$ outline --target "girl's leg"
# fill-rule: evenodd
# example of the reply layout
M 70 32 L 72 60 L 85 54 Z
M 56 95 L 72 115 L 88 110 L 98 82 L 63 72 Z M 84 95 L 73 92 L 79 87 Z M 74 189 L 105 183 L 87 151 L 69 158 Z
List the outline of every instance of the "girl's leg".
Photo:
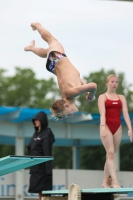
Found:
M 109 176 L 109 172 L 107 167 L 107 163 L 105 161 L 104 170 L 104 175 L 103 182 L 102 186 L 105 188 L 109 188 L 110 187 L 107 182 Z
M 113 183 L 115 179 L 115 187 L 120 187 L 117 181 L 116 176 L 115 164 L 114 160 L 115 152 L 114 145 L 113 136 L 109 129 L 107 127 L 107 136 L 105 138 L 101 137 L 102 142 L 106 151 L 106 165 L 107 169 L 105 167 L 106 171 L 108 169 L 109 175 L 112 177 Z
M 116 133 L 115 133 L 113 137 L 114 145 L 115 153 L 116 153 L 120 145 L 121 140 L 122 136 L 122 127 L 120 126 Z M 117 187 L 117 181 L 113 180 L 113 187 Z
M 119 147 L 121 140 L 122 134 L 122 130 L 121 126 L 120 126 L 116 133 L 113 135 L 113 140 L 115 153 L 116 153 Z M 107 163 L 105 161 L 104 172 L 103 187 L 108 187 L 107 180 L 108 180 L 108 176 L 110 175 L 107 167 Z M 115 185 L 114 186 L 115 188 Z
M 36 47 L 35 45 L 35 41 L 33 41 L 35 40 L 31 41 L 31 43 L 23 49 L 26 51 L 31 51 L 37 55 L 43 58 L 46 58 L 47 56 L 47 49 L 41 48 Z

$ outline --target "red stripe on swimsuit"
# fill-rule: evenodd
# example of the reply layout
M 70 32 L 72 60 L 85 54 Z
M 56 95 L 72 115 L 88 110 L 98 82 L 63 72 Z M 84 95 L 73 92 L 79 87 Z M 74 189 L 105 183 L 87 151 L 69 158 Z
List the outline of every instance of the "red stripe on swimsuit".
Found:
M 122 103 L 120 99 L 118 100 L 111 100 L 106 97 L 105 107 L 106 109 L 106 124 L 110 130 L 113 135 L 114 135 L 116 131 L 117 131 L 120 126 L 121 122 L 120 118 L 122 106 Z

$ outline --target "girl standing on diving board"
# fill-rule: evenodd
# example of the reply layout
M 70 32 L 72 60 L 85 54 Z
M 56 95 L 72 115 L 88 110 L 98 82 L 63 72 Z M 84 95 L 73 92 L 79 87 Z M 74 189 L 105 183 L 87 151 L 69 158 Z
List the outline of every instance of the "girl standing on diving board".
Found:
M 113 180 L 112 186 L 115 188 L 120 188 L 120 186 L 117 180 L 116 174 L 115 163 L 115 154 L 119 147 L 121 141 L 122 135 L 122 130 L 120 118 L 121 116 L 121 110 L 123 113 L 124 119 L 126 123 L 128 130 L 128 135 L 131 142 L 132 142 L 132 129 L 131 122 L 129 117 L 127 104 L 126 99 L 124 95 L 118 94 L 117 95 L 116 90 L 118 86 L 118 79 L 116 75 L 112 74 L 107 77 L 106 81 L 106 85 L 107 89 L 106 93 L 100 95 L 98 99 L 98 106 L 100 114 L 100 137 L 106 152 L 106 160 L 104 168 L 104 175 L 103 182 L 102 186 L 105 188 L 109 188 L 109 186 L 107 182 L 109 175 L 112 177 L 112 182 Z

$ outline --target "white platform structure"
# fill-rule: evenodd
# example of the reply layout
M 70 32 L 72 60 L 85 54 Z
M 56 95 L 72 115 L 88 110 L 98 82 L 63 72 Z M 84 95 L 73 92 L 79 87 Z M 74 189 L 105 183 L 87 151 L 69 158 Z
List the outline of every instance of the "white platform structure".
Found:
M 46 112 L 49 121 L 49 125 L 52 129 L 55 135 L 56 139 L 55 146 L 73 146 L 73 169 L 80 169 L 80 163 L 79 148 L 82 146 L 101 145 L 101 141 L 99 135 L 99 128 L 100 118 L 99 114 L 94 114 L 79 112 L 72 118 L 68 118 L 64 120 L 54 121 L 50 111 L 46 109 L 23 108 L 21 107 L 0 107 L 0 144 L 10 144 L 15 145 L 15 155 L 24 155 L 24 145 L 27 145 L 33 133 L 33 126 L 31 120 L 37 112 L 42 111 Z M 124 122 L 123 117 L 121 117 L 123 128 L 123 133 L 122 142 L 124 143 L 129 142 L 129 138 L 127 134 L 127 129 Z M 119 170 L 119 151 L 117 157 L 117 170 Z M 133 125 L 133 113 L 130 113 L 130 117 Z
M 98 188 L 84 189 L 80 189 L 80 186 L 76 184 L 72 183 L 74 184 L 71 184 L 69 190 L 63 190 L 43 191 L 42 193 L 45 195 L 50 195 L 47 197 L 42 197 L 42 200 L 112 200 L 113 193 L 114 194 L 127 194 L 129 192 L 133 192 L 133 188 Z
M 73 146 L 73 169 L 80 169 L 80 147 L 82 146 L 101 145 L 101 141 L 99 135 L 99 128 L 100 118 L 99 114 L 94 114 L 79 112 L 72 118 L 68 118 L 64 120 L 55 121 L 51 114 L 50 110 L 44 109 L 25 108 L 19 107 L 0 107 L 0 144 L 10 144 L 15 145 L 15 156 L 24 156 L 24 145 L 28 144 L 34 130 L 31 120 L 34 116 L 34 115 L 40 111 L 43 111 L 48 115 L 49 125 L 52 129 L 55 135 L 56 141 L 54 144 L 56 146 Z M 123 129 L 123 135 L 122 142 L 124 143 L 129 142 L 129 138 L 127 134 L 127 129 L 124 121 L 122 116 L 121 118 Z M 21 188 L 18 186 L 22 184 L 18 180 L 20 175 L 22 178 L 22 171 L 18 171 L 16 174 L 16 179 L 17 187 Z M 116 158 L 117 164 L 117 170 L 119 170 L 119 150 Z M 20 195 L 16 196 L 16 200 L 22 200 L 21 191 L 19 191 Z M 130 117 L 133 125 L 133 113 L 130 113 Z M 17 193 L 18 195 L 18 190 Z

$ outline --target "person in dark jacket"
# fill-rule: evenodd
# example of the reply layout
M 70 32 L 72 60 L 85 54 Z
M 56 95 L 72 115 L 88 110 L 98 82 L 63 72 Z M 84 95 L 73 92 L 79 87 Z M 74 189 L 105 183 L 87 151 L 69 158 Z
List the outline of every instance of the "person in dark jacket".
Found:
M 48 126 L 48 121 L 47 116 L 44 112 L 40 112 L 35 115 L 35 116 L 32 120 L 32 121 L 34 125 L 35 131 L 28 146 L 28 151 L 31 156 L 52 156 L 52 145 L 55 141 L 54 135 L 52 131 Z M 30 182 L 28 192 L 31 193 L 38 193 L 39 195 L 39 200 L 41 200 L 42 195 L 42 191 L 51 190 L 52 190 L 52 161 L 48 161 L 40 164 L 35 165 L 31 167 L 30 168 Z

